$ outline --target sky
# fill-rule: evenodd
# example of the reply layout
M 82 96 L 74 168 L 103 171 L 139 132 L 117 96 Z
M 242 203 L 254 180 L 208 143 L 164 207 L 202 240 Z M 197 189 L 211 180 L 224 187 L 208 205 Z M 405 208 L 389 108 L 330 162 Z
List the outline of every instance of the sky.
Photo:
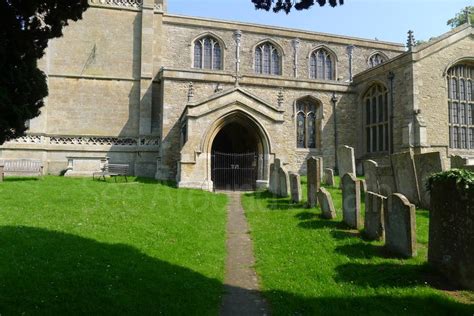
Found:
M 333 8 L 328 5 L 321 7 L 317 4 L 308 10 L 300 11 L 295 10 L 288 15 L 282 12 L 276 14 L 271 11 L 255 10 L 251 0 L 168 0 L 168 13 L 192 16 L 262 24 L 334 34 L 351 36 L 406 44 L 407 30 L 414 30 L 415 40 L 427 40 L 431 37 L 438 36 L 450 30 L 450 27 L 446 25 L 447 20 L 455 16 L 455 14 L 468 5 L 474 5 L 474 0 L 346 0 L 344 5 Z

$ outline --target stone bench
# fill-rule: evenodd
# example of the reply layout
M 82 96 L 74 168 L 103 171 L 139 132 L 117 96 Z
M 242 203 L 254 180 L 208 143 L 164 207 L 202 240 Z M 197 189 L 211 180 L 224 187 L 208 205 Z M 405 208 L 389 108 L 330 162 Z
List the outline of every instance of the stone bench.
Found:
M 42 162 L 38 160 L 24 159 L 6 159 L 4 160 L 0 160 L 0 181 L 3 181 L 5 175 L 12 176 L 43 176 L 43 166 Z

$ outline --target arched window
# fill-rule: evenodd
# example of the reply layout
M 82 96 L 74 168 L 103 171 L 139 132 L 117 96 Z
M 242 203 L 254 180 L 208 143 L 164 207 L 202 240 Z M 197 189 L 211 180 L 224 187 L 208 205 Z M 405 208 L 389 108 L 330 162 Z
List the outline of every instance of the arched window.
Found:
M 311 98 L 307 97 L 299 100 L 296 103 L 296 136 L 297 148 L 315 148 L 319 147 L 320 137 L 318 131 L 318 127 L 321 123 L 320 115 L 318 115 L 319 103 Z
M 220 44 L 217 40 L 210 36 L 205 36 L 198 39 L 194 41 L 194 68 L 207 69 L 222 69 L 222 53 Z
M 379 65 L 380 64 L 384 63 L 386 61 L 386 57 L 383 55 L 379 53 L 375 53 L 369 57 L 369 67 L 371 68 Z
M 258 74 L 262 74 L 281 75 L 281 57 L 279 52 L 277 48 L 269 42 L 266 42 L 259 45 L 255 48 L 255 72 Z
M 466 149 L 474 149 L 474 124 L 473 120 L 474 114 L 474 104 L 472 86 L 473 88 L 472 82 L 474 75 L 474 65 L 470 64 L 459 64 L 450 68 L 447 73 L 448 95 L 449 127 L 449 148 Z
M 327 80 L 334 80 L 335 76 L 335 61 L 331 54 L 324 48 L 320 48 L 312 52 L 310 58 L 310 78 L 314 79 Z
M 367 153 L 387 152 L 389 149 L 389 129 L 388 96 L 387 88 L 379 84 L 374 84 L 367 92 L 364 96 L 365 112 L 365 122 L 366 144 Z

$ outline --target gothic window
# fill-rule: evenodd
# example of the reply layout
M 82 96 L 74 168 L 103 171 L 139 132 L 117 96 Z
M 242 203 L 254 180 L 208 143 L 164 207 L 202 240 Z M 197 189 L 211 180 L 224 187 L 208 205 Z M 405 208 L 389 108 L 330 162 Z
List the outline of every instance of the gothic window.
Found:
M 317 148 L 319 143 L 318 127 L 321 123 L 318 116 L 318 112 L 319 104 L 314 100 L 310 98 L 304 98 L 296 101 L 296 136 L 297 148 Z
M 255 72 L 259 74 L 281 75 L 281 57 L 279 52 L 275 46 L 268 42 L 258 45 L 255 49 Z
M 459 64 L 450 68 L 447 73 L 449 126 L 449 147 L 459 149 L 474 149 L 474 124 L 473 120 L 474 112 L 474 104 L 472 87 L 472 83 L 474 72 L 474 66 L 471 64 Z
M 386 88 L 379 84 L 376 84 L 370 88 L 364 97 L 365 111 L 365 123 L 366 143 L 367 153 L 387 152 L 389 149 L 389 128 L 388 97 L 388 93 Z
M 380 64 L 384 63 L 386 61 L 386 57 L 379 53 L 374 53 L 376 54 L 371 55 L 369 59 L 369 67 L 371 68 L 379 65 Z
M 330 80 L 334 80 L 335 76 L 335 61 L 331 54 L 324 48 L 320 48 L 312 52 L 310 59 L 310 79 Z
M 217 40 L 210 36 L 205 36 L 194 41 L 194 68 L 206 69 L 210 69 L 214 70 L 218 69 L 222 69 L 222 53 L 220 44 Z

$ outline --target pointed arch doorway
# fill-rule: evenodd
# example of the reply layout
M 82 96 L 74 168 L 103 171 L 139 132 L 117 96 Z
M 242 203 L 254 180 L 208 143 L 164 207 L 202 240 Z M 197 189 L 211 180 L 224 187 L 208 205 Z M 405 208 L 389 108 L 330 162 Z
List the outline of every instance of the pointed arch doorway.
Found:
M 242 113 L 235 113 L 222 119 L 215 130 L 210 149 L 211 157 L 211 177 L 215 190 L 223 190 L 242 191 L 255 190 L 259 179 L 265 179 L 266 159 L 268 144 L 267 140 L 264 134 L 257 124 L 248 116 Z

